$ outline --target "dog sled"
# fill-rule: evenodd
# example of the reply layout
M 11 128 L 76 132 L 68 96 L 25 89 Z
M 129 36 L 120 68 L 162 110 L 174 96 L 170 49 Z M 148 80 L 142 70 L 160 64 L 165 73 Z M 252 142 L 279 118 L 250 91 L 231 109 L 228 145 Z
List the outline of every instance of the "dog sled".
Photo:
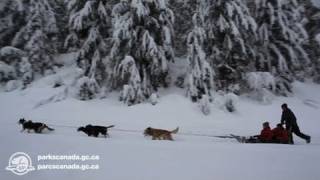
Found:
M 235 139 L 237 142 L 242 143 L 252 143 L 250 144 L 259 143 L 263 143 L 280 144 L 287 144 L 289 143 L 278 142 L 280 141 L 273 140 L 269 142 L 264 142 L 259 139 L 258 136 L 242 136 L 231 134 L 230 135 L 220 136 L 214 136 L 217 138 L 224 138 Z

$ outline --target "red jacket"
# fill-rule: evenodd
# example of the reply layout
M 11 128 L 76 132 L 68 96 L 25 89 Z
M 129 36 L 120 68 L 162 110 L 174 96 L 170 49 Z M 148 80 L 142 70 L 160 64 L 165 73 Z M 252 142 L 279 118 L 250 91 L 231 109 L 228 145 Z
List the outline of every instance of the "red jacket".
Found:
M 287 130 L 286 130 L 283 128 L 282 128 L 277 127 L 272 130 L 273 135 L 273 139 L 277 142 L 282 143 L 287 143 L 289 142 L 289 138 Z
M 264 128 L 261 132 L 259 136 L 260 141 L 265 142 L 271 142 L 273 137 L 273 134 L 270 127 L 266 127 L 268 128 Z

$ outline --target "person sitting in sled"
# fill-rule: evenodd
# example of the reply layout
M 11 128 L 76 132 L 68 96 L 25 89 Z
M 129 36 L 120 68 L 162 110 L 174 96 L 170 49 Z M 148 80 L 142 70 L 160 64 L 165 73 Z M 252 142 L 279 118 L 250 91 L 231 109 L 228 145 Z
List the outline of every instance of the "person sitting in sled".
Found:
M 252 136 L 248 139 L 245 140 L 245 143 L 272 143 L 273 134 L 269 124 L 269 122 L 264 122 L 262 126 L 263 126 L 263 130 L 262 128 L 260 135 Z
M 272 130 L 273 137 L 272 140 L 274 143 L 288 144 L 289 142 L 289 135 L 287 130 L 283 127 L 281 123 L 277 124 L 277 127 Z

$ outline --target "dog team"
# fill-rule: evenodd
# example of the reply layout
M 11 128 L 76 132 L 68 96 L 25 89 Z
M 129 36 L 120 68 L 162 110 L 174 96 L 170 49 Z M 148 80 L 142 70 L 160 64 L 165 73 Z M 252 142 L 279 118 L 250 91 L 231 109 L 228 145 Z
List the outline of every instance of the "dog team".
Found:
M 172 141 L 173 139 L 171 134 L 175 134 L 178 133 L 179 128 L 178 127 L 172 131 L 165 130 L 148 127 L 149 128 L 146 128 L 143 134 L 146 136 L 151 136 L 153 141 L 154 140 L 170 140 Z M 88 124 L 88 125 L 80 127 L 76 130 L 79 132 L 80 130 L 89 136 L 98 137 L 100 133 L 102 135 L 106 138 L 107 137 L 109 137 L 108 130 L 110 128 L 114 127 L 114 125 L 107 126 L 93 126 L 95 125 Z M 38 122 L 33 122 L 30 120 L 26 121 L 23 117 L 22 119 L 20 119 L 18 123 L 22 125 L 22 129 L 21 132 L 25 131 L 26 129 L 28 133 L 32 130 L 36 133 L 42 133 L 43 129 L 48 129 L 49 131 L 53 131 L 54 129 L 47 126 L 46 124 Z
M 263 128 L 260 135 L 251 136 L 249 139 L 242 137 L 240 141 L 246 143 L 275 143 L 290 144 L 294 144 L 292 134 L 293 133 L 301 138 L 305 139 L 307 143 L 311 143 L 311 137 L 302 133 L 299 128 L 296 118 L 293 112 L 288 108 L 287 104 L 282 104 L 281 109 L 282 107 L 282 112 L 281 123 L 278 124 L 277 127 L 271 130 L 270 126 L 268 122 L 263 122 Z M 172 135 L 178 133 L 179 127 L 171 131 L 167 130 L 159 129 L 149 127 L 145 129 L 143 134 L 146 136 L 151 136 L 153 140 L 173 140 Z M 98 137 L 100 133 L 105 137 L 109 137 L 108 129 L 114 127 L 114 125 L 106 126 L 96 126 L 90 124 L 78 128 L 77 131 L 81 131 L 89 136 Z M 21 133 L 26 129 L 29 133 L 32 129 L 36 133 L 42 133 L 43 129 L 47 129 L 52 132 L 54 129 L 47 126 L 46 124 L 38 122 L 33 122 L 30 120 L 26 121 L 23 117 L 18 123 L 22 125 Z M 285 124 L 285 128 L 283 128 L 283 124 Z

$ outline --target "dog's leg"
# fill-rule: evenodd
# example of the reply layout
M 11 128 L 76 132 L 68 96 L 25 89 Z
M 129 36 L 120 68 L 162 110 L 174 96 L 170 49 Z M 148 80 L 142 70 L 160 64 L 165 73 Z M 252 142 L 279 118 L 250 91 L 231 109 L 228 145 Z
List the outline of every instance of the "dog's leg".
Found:
M 38 133 L 42 133 L 43 129 L 44 131 L 45 125 L 43 124 L 42 126 L 38 128 Z
M 99 132 L 94 132 L 93 136 L 96 137 L 100 136 L 99 135 Z
M 101 131 L 103 132 L 99 132 L 106 138 L 107 136 L 107 132 L 105 131 Z
M 45 128 L 45 126 L 42 126 L 39 131 L 39 133 L 43 133 L 42 132 Z
M 105 136 L 105 138 L 109 138 L 110 137 L 108 133 L 106 131 Z
M 24 128 L 19 132 L 23 132 L 25 129 Z

